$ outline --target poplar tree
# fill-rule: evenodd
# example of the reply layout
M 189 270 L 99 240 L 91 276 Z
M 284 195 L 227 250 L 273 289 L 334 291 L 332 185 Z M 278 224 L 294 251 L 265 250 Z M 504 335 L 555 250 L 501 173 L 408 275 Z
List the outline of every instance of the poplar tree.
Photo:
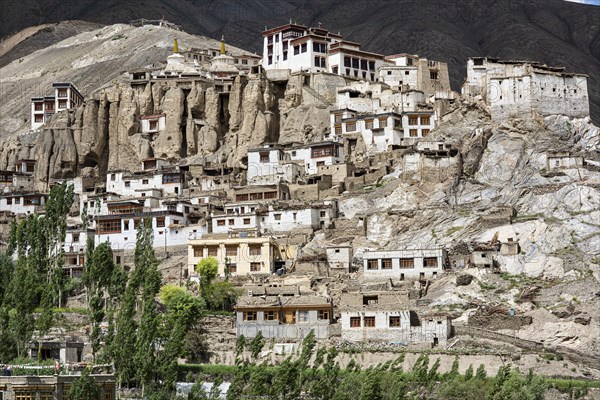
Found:
M 132 274 L 132 283 L 140 288 L 140 324 L 137 330 L 134 358 L 136 367 L 136 379 L 141 385 L 143 394 L 146 385 L 152 382 L 157 369 L 156 358 L 160 320 L 155 299 L 159 292 L 161 284 L 161 275 L 157 268 L 158 262 L 153 249 L 153 235 L 150 220 L 141 222 L 138 230 L 135 253 L 135 268 Z

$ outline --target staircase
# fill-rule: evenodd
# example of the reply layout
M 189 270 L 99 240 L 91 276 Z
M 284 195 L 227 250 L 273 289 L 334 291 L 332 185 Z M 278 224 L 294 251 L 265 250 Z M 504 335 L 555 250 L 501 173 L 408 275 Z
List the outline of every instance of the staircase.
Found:
M 327 107 L 332 106 L 332 103 L 310 86 L 306 84 L 302 86 L 303 93 L 302 94 L 304 99 L 306 103 L 310 103 L 307 98 L 311 98 L 312 96 L 313 101 L 311 101 L 317 105 L 321 105 Z

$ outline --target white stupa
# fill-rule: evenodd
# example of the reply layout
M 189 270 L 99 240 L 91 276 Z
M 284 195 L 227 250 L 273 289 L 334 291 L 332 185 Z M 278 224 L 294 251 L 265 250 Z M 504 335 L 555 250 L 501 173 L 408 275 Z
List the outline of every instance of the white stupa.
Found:
M 222 36 L 221 43 L 220 54 L 212 59 L 209 71 L 213 78 L 214 79 L 230 79 L 238 75 L 239 75 L 239 69 L 235 66 L 233 57 L 226 54 L 224 36 Z
M 186 64 L 184 56 L 179 53 L 177 37 L 174 40 L 174 45 L 173 54 L 167 57 L 167 65 L 164 71 L 164 75 L 175 75 L 180 76 L 199 75 L 199 73 L 193 66 Z

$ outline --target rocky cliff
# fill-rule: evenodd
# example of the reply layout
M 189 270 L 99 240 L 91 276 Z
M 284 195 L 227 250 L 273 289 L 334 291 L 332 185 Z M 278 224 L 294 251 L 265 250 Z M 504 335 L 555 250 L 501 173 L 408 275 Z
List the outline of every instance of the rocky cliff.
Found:
M 49 179 L 72 177 L 81 174 L 100 176 L 108 170 L 122 169 L 137 170 L 141 159 L 154 156 L 176 160 L 209 157 L 211 161 L 224 162 L 231 166 L 238 165 L 248 149 L 266 142 L 278 142 L 282 131 L 282 141 L 308 142 L 321 140 L 328 124 L 328 107 L 322 104 L 304 104 L 298 82 L 287 84 L 273 84 L 261 75 L 239 76 L 228 93 L 219 93 L 213 83 L 199 81 L 184 84 L 168 81 L 131 86 L 123 72 L 149 64 L 159 65 L 166 58 L 172 38 L 178 36 L 181 44 L 199 47 L 216 46 L 214 41 L 155 26 L 135 27 L 116 25 L 75 36 L 10 64 L 2 69 L 3 97 L 7 99 L 0 107 L 3 117 L 0 135 L 6 144 L 0 151 L 0 169 L 10 167 L 18 158 L 35 158 L 38 162 L 35 179 L 42 188 Z M 39 131 L 28 134 L 30 97 L 49 92 L 54 81 L 72 81 L 81 89 L 86 97 L 85 103 L 77 110 L 58 113 Z M 157 135 L 142 134 L 139 124 L 141 115 L 166 114 L 166 128 Z

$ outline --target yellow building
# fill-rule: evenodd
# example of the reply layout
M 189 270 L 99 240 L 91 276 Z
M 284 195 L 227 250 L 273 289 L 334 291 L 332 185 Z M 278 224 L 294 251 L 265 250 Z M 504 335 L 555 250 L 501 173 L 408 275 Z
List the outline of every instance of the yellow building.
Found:
M 274 238 L 268 236 L 262 237 L 259 232 L 231 232 L 227 234 L 207 234 L 198 239 L 190 239 L 188 243 L 188 268 L 189 276 L 197 276 L 195 269 L 196 265 L 204 258 L 213 257 L 219 261 L 219 275 L 224 276 L 226 266 L 230 275 L 263 274 L 269 274 L 282 267 L 284 263 L 277 243 Z

